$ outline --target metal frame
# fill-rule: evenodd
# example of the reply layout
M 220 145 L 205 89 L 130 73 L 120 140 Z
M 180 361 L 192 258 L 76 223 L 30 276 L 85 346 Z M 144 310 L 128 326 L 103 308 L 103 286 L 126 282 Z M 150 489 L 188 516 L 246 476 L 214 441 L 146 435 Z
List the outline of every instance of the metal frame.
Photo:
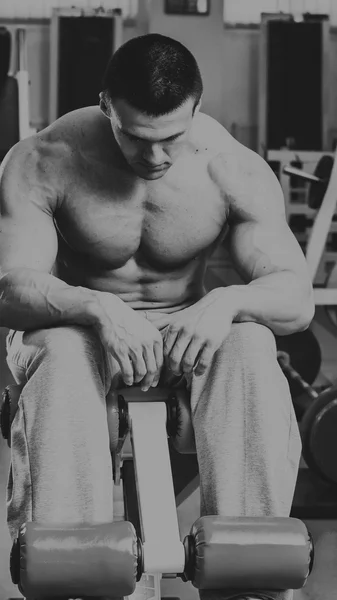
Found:
M 30 123 L 29 96 L 29 75 L 27 69 L 27 47 L 26 32 L 25 28 L 18 28 L 16 31 L 17 55 L 17 68 L 16 77 L 18 85 L 19 132 L 20 140 L 27 138 L 31 134 Z
M 141 533 L 144 555 L 144 573 L 178 574 L 184 572 L 185 560 L 185 552 L 180 537 L 170 460 L 166 427 L 167 411 L 165 402 L 129 402 L 128 407 L 131 430 L 131 440 L 133 452 L 137 490 Z
M 323 155 L 327 155 L 334 156 L 334 152 L 330 151 L 324 151 L 294 150 L 284 149 L 282 150 L 268 150 L 266 157 L 265 157 L 268 162 L 279 162 L 280 164 L 279 180 L 285 197 L 285 206 L 287 218 L 294 214 L 305 214 L 311 218 L 314 218 L 316 213 L 315 209 L 311 209 L 307 204 L 297 206 L 290 202 L 290 177 L 283 172 L 283 167 L 288 164 L 297 157 L 304 163 L 304 170 L 308 172 L 313 171 L 316 165 Z
M 113 520 L 129 520 L 134 526 L 138 537 L 142 540 L 144 564 L 144 570 L 141 580 L 137 584 L 134 593 L 125 600 L 134 600 L 147 599 L 149 592 L 154 600 L 160 600 L 161 596 L 160 582 L 161 578 L 174 578 L 185 570 L 185 550 L 180 538 L 176 501 L 172 473 L 166 425 L 167 419 L 167 410 L 166 403 L 160 400 L 167 397 L 167 392 L 159 387 L 155 401 L 143 402 L 139 400 L 140 388 L 130 388 L 127 395 L 123 395 L 128 404 L 128 432 L 120 453 L 121 465 L 121 479 L 114 486 L 114 499 Z
M 59 22 L 61 17 L 87 17 L 110 18 L 112 22 L 113 34 L 113 42 L 112 53 L 114 53 L 123 42 L 123 20 L 120 10 L 116 9 L 84 9 L 75 7 L 73 8 L 54 8 L 52 13 L 50 29 L 50 70 L 49 93 L 49 123 L 54 122 L 58 117 L 58 99 L 59 77 Z
M 324 196 L 322 204 L 318 211 L 311 209 L 307 206 L 300 205 L 299 211 L 294 211 L 296 210 L 286 203 L 286 212 L 288 220 L 291 214 L 306 214 L 313 218 L 313 226 L 308 241 L 306 252 L 306 258 L 311 279 L 314 284 L 325 248 L 327 239 L 333 222 L 333 218 L 337 210 L 337 152 L 328 152 L 292 151 L 286 150 L 280 151 L 274 150 L 270 150 L 267 155 L 267 161 L 278 161 L 281 163 L 280 176 L 280 181 L 285 197 L 289 198 L 289 177 L 284 172 L 282 165 L 289 163 L 292 158 L 298 155 L 300 159 L 306 162 L 316 163 L 324 155 L 334 156 L 334 163 L 328 187 Z M 332 306 L 337 306 L 337 289 L 331 288 L 314 287 L 314 297 L 315 305 Z
M 336 152 L 332 171 L 328 187 L 325 194 L 322 204 L 315 218 L 314 223 L 307 247 L 306 256 L 310 274 L 313 282 L 319 266 L 331 225 L 333 217 L 336 211 L 337 203 L 337 152 Z M 331 288 L 322 289 L 314 288 L 315 305 L 337 305 L 337 289 Z
M 11 60 L 11 65 L 13 65 L 15 69 L 9 71 L 9 74 L 13 74 L 17 82 L 18 100 L 18 126 L 19 140 L 22 140 L 36 133 L 36 129 L 30 126 L 30 82 L 28 70 L 27 49 L 27 29 L 24 24 L 20 24 L 13 29 L 11 33 L 13 44 L 13 53 L 14 59 Z

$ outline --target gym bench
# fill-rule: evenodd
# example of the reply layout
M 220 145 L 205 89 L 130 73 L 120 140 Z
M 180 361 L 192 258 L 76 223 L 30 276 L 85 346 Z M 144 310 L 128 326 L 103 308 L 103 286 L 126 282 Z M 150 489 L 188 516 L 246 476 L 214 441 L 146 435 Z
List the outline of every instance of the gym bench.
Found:
M 196 453 L 188 390 L 152 388 L 144 394 L 139 387 L 130 387 L 109 393 L 107 397 L 107 414 L 114 483 L 118 485 L 123 481 L 126 520 L 97 525 L 55 526 L 47 523 L 27 522 L 21 525 L 11 551 L 10 566 L 12 580 L 25 597 L 44 598 L 49 596 L 71 598 L 86 596 L 126 597 L 132 594 L 143 574 L 159 574 L 164 577 L 179 577 L 184 581 L 189 581 L 198 589 L 260 589 L 298 589 L 304 586 L 312 570 L 314 557 L 313 540 L 304 523 L 299 519 L 280 517 L 226 517 L 214 515 L 200 517 L 192 524 L 189 535 L 181 542 L 178 523 L 168 441 L 182 454 Z M 10 429 L 23 386 L 13 385 L 6 388 L 1 413 L 1 430 L 10 447 Z M 130 467 L 129 460 L 133 460 L 134 476 Z

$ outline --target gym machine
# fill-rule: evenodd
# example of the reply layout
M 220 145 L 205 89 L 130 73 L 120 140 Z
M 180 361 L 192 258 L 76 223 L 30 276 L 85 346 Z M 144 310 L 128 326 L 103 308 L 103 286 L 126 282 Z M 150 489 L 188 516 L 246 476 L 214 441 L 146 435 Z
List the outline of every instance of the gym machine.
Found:
M 337 486 L 337 466 L 336 462 L 337 448 L 337 385 L 333 385 L 320 393 L 316 392 L 310 384 L 302 378 L 300 374 L 293 368 L 289 354 L 283 350 L 278 350 L 278 360 L 283 371 L 292 381 L 297 381 L 304 393 L 293 399 L 296 415 L 299 422 L 299 426 L 302 442 L 302 454 L 307 466 L 326 482 Z
M 25 26 L 16 27 L 11 30 L 5 27 L 0 27 L 0 162 L 11 147 L 20 140 L 24 139 L 35 133 L 36 129 L 30 127 L 30 101 L 29 103 L 30 92 L 29 87 L 30 83 L 27 62 L 27 32 Z M 12 61 L 14 68 L 14 75 L 11 74 L 11 65 Z
M 337 204 L 337 161 L 335 160 L 335 156 L 323 155 L 317 165 L 313 174 L 306 173 L 304 170 L 295 168 L 291 165 L 284 167 L 283 172 L 290 176 L 295 176 L 304 181 L 309 182 L 308 195 L 308 204 L 310 208 L 317 210 L 316 215 L 306 251 L 306 257 L 312 281 L 314 282 L 331 227 L 332 222 L 335 222 L 335 215 Z M 327 314 L 332 324 L 337 327 L 337 264 L 335 264 L 328 276 L 323 287 L 314 287 L 315 305 L 324 305 Z
M 302 451 L 303 457 L 308 466 L 322 479 L 330 484 L 337 485 L 337 467 L 335 459 L 337 452 L 337 387 L 336 383 L 319 394 L 310 385 L 318 372 L 310 373 L 310 366 L 305 372 L 305 378 L 294 363 L 290 347 L 286 336 L 278 345 L 278 360 L 290 384 L 301 390 L 302 394 L 293 397 L 294 405 L 302 440 Z M 285 166 L 283 172 L 290 176 L 295 176 L 309 183 L 308 194 L 308 203 L 309 207 L 318 211 L 308 245 L 306 256 L 312 280 L 314 280 L 320 261 L 336 208 L 337 198 L 337 163 L 331 155 L 324 155 L 318 163 L 313 174 L 308 173 L 292 165 Z M 315 295 L 325 291 L 329 292 L 329 296 L 325 295 L 322 302 L 329 301 L 328 310 L 331 321 L 337 324 L 336 313 L 337 295 L 337 263 L 331 272 L 327 286 L 329 290 L 314 288 Z M 314 355 L 312 367 L 316 366 L 318 354 L 314 344 L 310 341 L 310 351 L 314 350 Z M 307 353 L 307 349 L 303 346 L 303 352 Z
M 313 568 L 314 550 L 312 538 L 302 520 L 282 517 L 241 517 L 205 516 L 198 518 L 182 542 L 180 538 L 168 445 L 169 439 L 181 454 L 195 452 L 195 442 L 188 390 L 155 388 L 143 393 L 137 386 L 110 392 L 107 397 L 107 414 L 114 482 L 118 485 L 125 475 L 123 465 L 126 456 L 132 452 L 135 474 L 135 486 L 134 503 L 137 509 L 133 518 L 129 509 L 126 521 L 95 525 L 57 526 L 46 523 L 29 522 L 22 524 L 12 548 L 10 562 L 12 580 L 25 597 L 44 598 L 48 596 L 74 598 L 85 596 L 130 597 L 143 574 L 150 573 L 189 581 L 198 589 L 287 589 L 298 589 L 304 586 Z M 10 430 L 20 395 L 22 386 L 8 386 L 1 414 L 1 430 L 10 447 Z

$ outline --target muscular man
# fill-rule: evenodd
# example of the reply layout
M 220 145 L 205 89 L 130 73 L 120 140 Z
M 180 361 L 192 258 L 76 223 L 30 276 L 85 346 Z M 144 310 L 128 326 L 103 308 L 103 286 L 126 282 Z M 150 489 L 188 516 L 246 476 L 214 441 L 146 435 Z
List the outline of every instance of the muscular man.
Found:
M 314 315 L 313 294 L 305 259 L 286 222 L 283 195 L 274 174 L 259 156 L 234 140 L 218 122 L 199 111 L 202 91 L 200 72 L 192 54 L 176 40 L 154 34 L 131 39 L 115 53 L 107 68 L 99 105 L 68 113 L 40 133 L 15 145 L 3 162 L 1 188 L 1 234 L 0 325 L 11 329 L 7 339 L 7 361 L 16 380 L 25 383 L 12 429 L 12 458 L 7 491 L 8 525 L 13 540 L 21 523 L 28 521 L 105 523 L 112 520 L 112 481 L 105 399 L 110 387 L 139 384 L 144 391 L 159 384 L 189 385 L 200 475 L 201 514 L 236 516 L 289 516 L 302 446 L 287 382 L 278 365 L 274 334 L 283 335 L 307 329 Z M 232 258 L 245 283 L 206 291 L 203 281 L 208 256 L 225 237 Z M 203 597 L 226 599 L 232 598 L 291 599 L 291 590 L 220 590 L 203 593 Z

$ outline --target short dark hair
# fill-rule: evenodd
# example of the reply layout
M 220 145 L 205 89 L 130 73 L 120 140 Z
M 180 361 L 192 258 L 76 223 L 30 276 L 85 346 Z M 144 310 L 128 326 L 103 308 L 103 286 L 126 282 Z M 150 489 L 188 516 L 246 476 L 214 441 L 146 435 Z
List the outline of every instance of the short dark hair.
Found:
M 195 100 L 193 111 L 200 100 L 203 89 L 201 74 L 196 60 L 190 51 L 178 41 L 159 34 L 149 34 L 133 38 L 118 48 L 109 61 L 103 80 L 103 91 L 113 100 L 118 98 L 126 100 L 130 105 L 144 113 L 153 116 L 160 116 L 173 111 L 180 107 L 191 97 Z

